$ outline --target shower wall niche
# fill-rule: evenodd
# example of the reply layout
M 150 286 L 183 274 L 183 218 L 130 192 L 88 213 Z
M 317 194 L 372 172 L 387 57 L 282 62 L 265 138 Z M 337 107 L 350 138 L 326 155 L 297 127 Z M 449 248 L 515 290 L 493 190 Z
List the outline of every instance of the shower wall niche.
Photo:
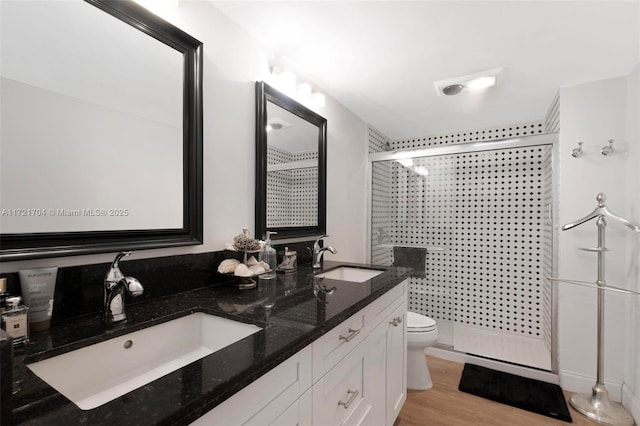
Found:
M 440 333 L 439 343 L 460 351 L 551 371 L 553 292 L 548 277 L 552 276 L 553 260 L 553 188 L 552 169 L 553 145 L 549 143 L 517 145 L 504 149 L 504 143 L 491 150 L 491 142 L 485 142 L 479 151 L 477 144 L 455 146 L 448 152 L 443 147 L 421 151 L 413 158 L 389 159 L 394 153 L 372 154 L 371 263 L 388 265 L 394 263 L 392 245 L 445 248 L 444 252 L 428 252 L 424 278 L 410 278 L 409 309 L 436 319 Z

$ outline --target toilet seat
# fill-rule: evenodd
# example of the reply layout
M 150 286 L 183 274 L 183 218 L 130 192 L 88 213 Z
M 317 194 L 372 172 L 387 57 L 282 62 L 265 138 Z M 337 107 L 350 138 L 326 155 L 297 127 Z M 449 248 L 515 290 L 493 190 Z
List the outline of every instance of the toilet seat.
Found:
M 407 332 L 412 332 L 416 333 L 420 332 L 424 333 L 425 332 L 436 331 L 436 321 L 426 316 L 409 311 L 407 314 Z

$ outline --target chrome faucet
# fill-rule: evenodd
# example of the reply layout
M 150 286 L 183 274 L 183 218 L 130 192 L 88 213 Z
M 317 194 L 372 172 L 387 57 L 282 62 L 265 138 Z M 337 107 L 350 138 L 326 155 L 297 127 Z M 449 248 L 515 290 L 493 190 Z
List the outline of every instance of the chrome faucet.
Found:
M 104 285 L 104 305 L 102 322 L 106 326 L 110 326 L 115 323 L 126 322 L 126 316 L 124 302 L 124 295 L 125 289 L 131 296 L 136 297 L 144 293 L 144 289 L 140 282 L 135 278 L 128 276 L 124 276 L 119 267 L 119 262 L 122 257 L 129 256 L 131 251 L 118 253 L 115 258 L 105 276 Z
M 312 264 L 313 269 L 318 269 L 322 267 L 322 261 L 324 252 L 327 251 L 331 252 L 332 254 L 336 254 L 337 250 L 331 246 L 323 247 L 320 246 L 320 241 L 324 238 L 329 237 L 329 235 L 323 235 L 316 239 L 314 243 L 313 250 L 313 266 Z

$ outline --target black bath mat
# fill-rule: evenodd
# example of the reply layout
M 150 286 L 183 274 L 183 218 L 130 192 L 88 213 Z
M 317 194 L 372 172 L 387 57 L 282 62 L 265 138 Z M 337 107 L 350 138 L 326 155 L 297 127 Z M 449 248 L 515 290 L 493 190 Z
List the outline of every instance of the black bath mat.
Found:
M 557 385 L 544 382 L 494 370 L 471 364 L 465 364 L 459 387 L 460 391 L 468 393 L 515 407 L 568 422 L 572 422 L 562 389 Z

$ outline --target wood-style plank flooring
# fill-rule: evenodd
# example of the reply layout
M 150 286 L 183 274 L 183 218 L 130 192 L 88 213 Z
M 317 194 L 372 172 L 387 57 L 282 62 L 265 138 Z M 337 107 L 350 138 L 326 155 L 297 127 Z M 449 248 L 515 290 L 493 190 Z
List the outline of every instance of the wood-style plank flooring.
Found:
M 557 426 L 570 425 L 569 423 L 547 417 L 458 391 L 458 386 L 464 365 L 433 357 L 427 357 L 428 362 L 434 386 L 430 391 L 408 391 L 408 397 L 394 426 L 517 426 L 521 425 L 530 426 Z M 593 426 L 597 424 L 577 412 L 568 404 L 573 421 L 571 425 L 580 426 Z M 567 398 L 571 395 L 565 392 Z

